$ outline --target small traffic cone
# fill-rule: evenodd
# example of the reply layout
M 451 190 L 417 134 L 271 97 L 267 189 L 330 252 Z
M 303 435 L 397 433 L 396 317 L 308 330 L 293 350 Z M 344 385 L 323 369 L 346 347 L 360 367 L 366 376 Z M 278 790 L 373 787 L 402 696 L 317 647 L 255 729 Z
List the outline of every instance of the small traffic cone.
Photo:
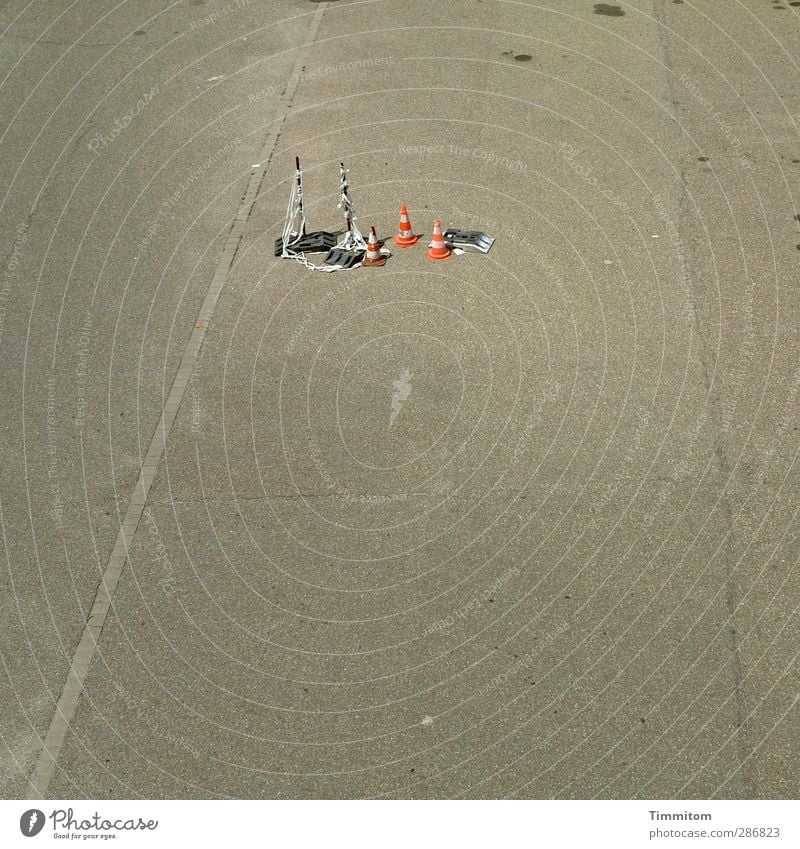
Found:
M 408 247 L 416 244 L 419 240 L 419 236 L 414 234 L 412 228 L 408 215 L 408 211 L 406 205 L 401 205 L 401 215 L 398 235 L 394 237 L 394 243 L 399 247 Z
M 366 267 L 377 267 L 385 265 L 387 257 L 381 253 L 380 246 L 377 237 L 375 227 L 370 227 L 366 255 L 361 264 Z
M 444 260 L 449 258 L 451 254 L 451 249 L 444 243 L 442 232 L 440 219 L 435 219 L 432 240 L 427 255 L 429 259 L 436 260 Z

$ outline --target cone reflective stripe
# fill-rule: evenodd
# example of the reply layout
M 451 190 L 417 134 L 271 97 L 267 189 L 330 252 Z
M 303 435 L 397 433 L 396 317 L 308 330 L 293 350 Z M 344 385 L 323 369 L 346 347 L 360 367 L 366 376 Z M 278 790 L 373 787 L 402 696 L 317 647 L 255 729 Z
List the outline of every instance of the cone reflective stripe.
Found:
M 435 219 L 432 240 L 427 255 L 429 259 L 436 260 L 441 260 L 448 259 L 451 254 L 451 249 L 445 244 L 442 233 L 441 224 L 440 219 Z
M 407 247 L 416 244 L 419 240 L 419 236 L 414 234 L 408 215 L 408 211 L 406 205 L 402 205 L 399 229 L 398 235 L 394 239 L 394 243 L 400 247 Z
M 361 264 L 366 267 L 377 267 L 385 265 L 386 261 L 386 257 L 381 252 L 376 233 L 375 228 L 371 227 L 369 233 L 366 256 Z

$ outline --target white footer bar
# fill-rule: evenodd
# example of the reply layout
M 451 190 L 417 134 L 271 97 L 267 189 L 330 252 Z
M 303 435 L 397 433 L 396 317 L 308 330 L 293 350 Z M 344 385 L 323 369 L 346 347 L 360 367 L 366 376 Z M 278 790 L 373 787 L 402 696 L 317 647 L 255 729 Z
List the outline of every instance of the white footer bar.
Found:
M 73 842 L 140 847 L 243 846 L 376 849 L 444 847 L 522 849 L 558 847 L 690 847 L 800 847 L 800 805 L 795 801 L 300 801 L 0 801 L 0 844 L 4 847 Z

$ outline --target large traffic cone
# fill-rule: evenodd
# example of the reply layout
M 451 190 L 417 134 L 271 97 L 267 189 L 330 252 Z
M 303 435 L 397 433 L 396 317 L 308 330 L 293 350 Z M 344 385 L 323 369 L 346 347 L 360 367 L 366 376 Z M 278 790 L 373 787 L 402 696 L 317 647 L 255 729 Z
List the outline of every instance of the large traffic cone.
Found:
M 367 267 L 377 267 L 385 265 L 387 257 L 381 253 L 380 246 L 378 242 L 375 227 L 370 228 L 366 255 L 361 265 Z
M 429 259 L 436 260 L 444 260 L 449 258 L 451 254 L 451 249 L 444 243 L 442 232 L 440 219 L 435 219 L 432 240 L 427 255 Z
M 401 215 L 398 235 L 394 237 L 394 243 L 399 247 L 408 247 L 416 244 L 419 240 L 419 236 L 414 234 L 408 215 L 408 211 L 406 205 L 401 205 Z

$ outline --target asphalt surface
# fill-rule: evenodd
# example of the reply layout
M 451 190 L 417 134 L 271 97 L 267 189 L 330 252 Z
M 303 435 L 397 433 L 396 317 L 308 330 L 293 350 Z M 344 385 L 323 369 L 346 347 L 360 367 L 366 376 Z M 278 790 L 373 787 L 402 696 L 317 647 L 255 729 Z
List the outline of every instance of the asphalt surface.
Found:
M 0 6 L 1 362 L 0 791 L 4 797 L 463 798 L 796 798 L 798 793 L 798 391 L 798 71 L 800 7 L 784 2 L 441 2 L 145 2 L 98 10 L 93 3 Z M 389 238 L 405 202 L 423 243 L 394 253 L 385 267 L 322 275 L 275 256 L 296 155 L 302 157 L 310 227 L 338 228 L 338 162 L 345 159 L 361 224 Z M 487 229 L 497 240 L 491 252 L 432 263 L 424 255 L 435 215 L 455 226 Z M 138 517 L 107 614 L 93 627 L 96 597 L 132 505 Z M 148 465 L 163 410 L 181 399 L 162 452 Z M 85 634 L 97 636 L 79 688 L 69 683 Z M 65 721 L 55 708 L 72 694 L 75 711 Z M 49 772 L 45 755 L 63 728 Z

